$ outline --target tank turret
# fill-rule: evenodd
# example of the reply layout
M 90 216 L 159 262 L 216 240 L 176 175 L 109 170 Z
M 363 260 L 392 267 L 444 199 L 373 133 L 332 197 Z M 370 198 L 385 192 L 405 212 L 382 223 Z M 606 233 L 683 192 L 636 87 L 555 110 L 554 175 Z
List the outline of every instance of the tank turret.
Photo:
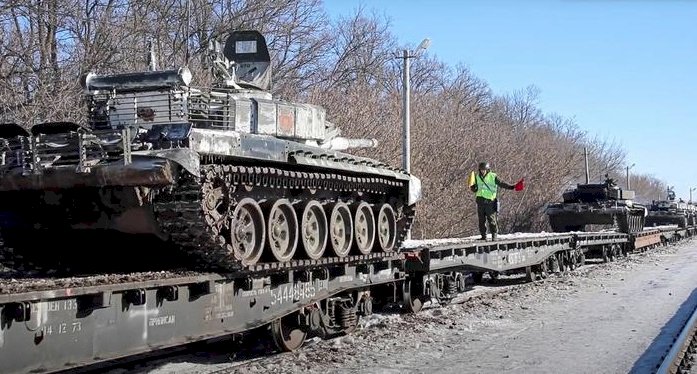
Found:
M 545 211 L 548 217 L 552 230 L 557 232 L 584 231 L 587 225 L 603 225 L 610 226 L 623 233 L 633 233 L 643 230 L 647 211 L 645 206 L 634 202 L 636 192 L 620 188 L 613 179 L 606 175 L 604 183 L 594 183 L 579 184 L 574 188 L 562 193 L 562 202 L 550 203 Z
M 214 83 L 202 87 L 187 67 L 157 71 L 153 57 L 148 70 L 105 75 L 91 72 L 81 79 L 87 110 L 85 124 L 43 123 L 26 130 L 22 125 L 2 126 L 0 178 L 0 228 L 4 240 L 16 249 L 7 256 L 32 257 L 25 239 L 29 237 L 50 237 L 54 233 L 102 230 L 130 236 L 149 235 L 173 246 L 211 269 L 235 270 L 262 262 L 289 265 L 296 261 L 346 261 L 353 256 L 385 256 L 399 247 L 413 221 L 415 205 L 422 195 L 419 179 L 382 161 L 341 152 L 352 148 L 377 146 L 376 140 L 342 138 L 340 128 L 326 119 L 325 108 L 314 104 L 282 100 L 271 93 L 272 64 L 264 36 L 255 30 L 233 31 L 223 44 L 212 42 L 207 55 Z M 46 253 L 33 256 L 33 262 L 47 258 Z

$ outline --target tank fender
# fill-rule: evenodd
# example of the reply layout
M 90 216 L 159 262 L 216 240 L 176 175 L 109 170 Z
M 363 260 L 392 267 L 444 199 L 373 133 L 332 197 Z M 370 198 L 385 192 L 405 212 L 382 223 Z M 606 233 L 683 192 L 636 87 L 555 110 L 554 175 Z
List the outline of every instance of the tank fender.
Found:
M 132 155 L 155 157 L 171 160 L 179 165 L 188 172 L 198 178 L 200 177 L 200 158 L 197 152 L 187 148 L 178 148 L 176 149 L 148 150 L 146 151 L 136 151 L 132 152 Z

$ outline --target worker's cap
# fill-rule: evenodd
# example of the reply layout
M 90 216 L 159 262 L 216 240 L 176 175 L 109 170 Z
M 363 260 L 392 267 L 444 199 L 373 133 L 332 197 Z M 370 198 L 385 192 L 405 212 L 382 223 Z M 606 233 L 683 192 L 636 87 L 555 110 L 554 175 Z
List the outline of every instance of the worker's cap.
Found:
M 480 162 L 479 165 L 479 170 L 489 170 L 490 168 L 490 167 L 489 163 L 485 162 Z

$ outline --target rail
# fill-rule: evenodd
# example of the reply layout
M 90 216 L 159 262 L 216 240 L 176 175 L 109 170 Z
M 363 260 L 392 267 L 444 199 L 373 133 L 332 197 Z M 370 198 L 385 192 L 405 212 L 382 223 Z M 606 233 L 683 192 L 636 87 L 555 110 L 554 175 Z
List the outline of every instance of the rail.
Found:
M 664 358 L 656 373 L 661 374 L 688 373 L 690 370 L 691 362 L 694 358 L 697 351 L 697 306 L 673 343 L 670 350 Z

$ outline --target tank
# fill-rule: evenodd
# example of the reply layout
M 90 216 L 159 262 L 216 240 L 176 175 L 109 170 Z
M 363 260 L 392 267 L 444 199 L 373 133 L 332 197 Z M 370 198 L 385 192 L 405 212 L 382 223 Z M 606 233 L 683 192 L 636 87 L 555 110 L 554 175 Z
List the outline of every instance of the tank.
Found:
M 648 209 L 648 215 L 646 219 L 646 226 L 677 225 L 683 229 L 689 225 L 694 225 L 695 215 L 694 206 L 680 199 L 676 200 L 676 196 L 674 190 L 668 187 L 666 199 L 662 200 L 653 200 Z
M 87 110 L 84 123 L 40 123 L 30 127 L 20 124 L 1 125 L 0 229 L 7 248 L 14 248 L 3 256 L 28 256 L 27 239 L 61 237 L 93 232 L 101 243 L 112 235 L 154 238 L 156 243 L 168 243 L 194 263 L 213 269 L 234 270 L 261 263 L 287 263 L 296 259 L 328 261 L 332 259 L 391 252 L 399 248 L 413 222 L 415 205 L 421 197 L 420 179 L 379 160 L 353 155 L 344 151 L 358 147 L 376 147 L 376 140 L 342 138 L 340 128 L 327 120 L 324 108 L 307 103 L 286 101 L 271 94 L 271 60 L 264 35 L 255 30 L 232 31 L 224 43 L 212 42 L 207 55 L 214 81 L 208 87 L 191 85 L 194 77 L 187 67 L 165 70 L 150 69 L 107 75 L 88 73 L 81 79 Z M 93 244 L 93 257 L 102 244 Z M 151 249 L 140 244 L 141 254 Z M 37 255 L 48 255 L 48 249 Z
M 634 202 L 635 195 L 634 191 L 620 189 L 612 178 L 606 177 L 604 183 L 592 183 L 580 184 L 574 189 L 568 190 L 563 193 L 563 201 L 549 204 L 546 208 L 545 212 L 548 217 L 551 228 L 555 232 L 585 231 L 587 225 L 595 225 L 610 226 L 617 231 L 625 233 L 633 233 L 642 231 L 645 224 L 647 210 L 644 205 Z

